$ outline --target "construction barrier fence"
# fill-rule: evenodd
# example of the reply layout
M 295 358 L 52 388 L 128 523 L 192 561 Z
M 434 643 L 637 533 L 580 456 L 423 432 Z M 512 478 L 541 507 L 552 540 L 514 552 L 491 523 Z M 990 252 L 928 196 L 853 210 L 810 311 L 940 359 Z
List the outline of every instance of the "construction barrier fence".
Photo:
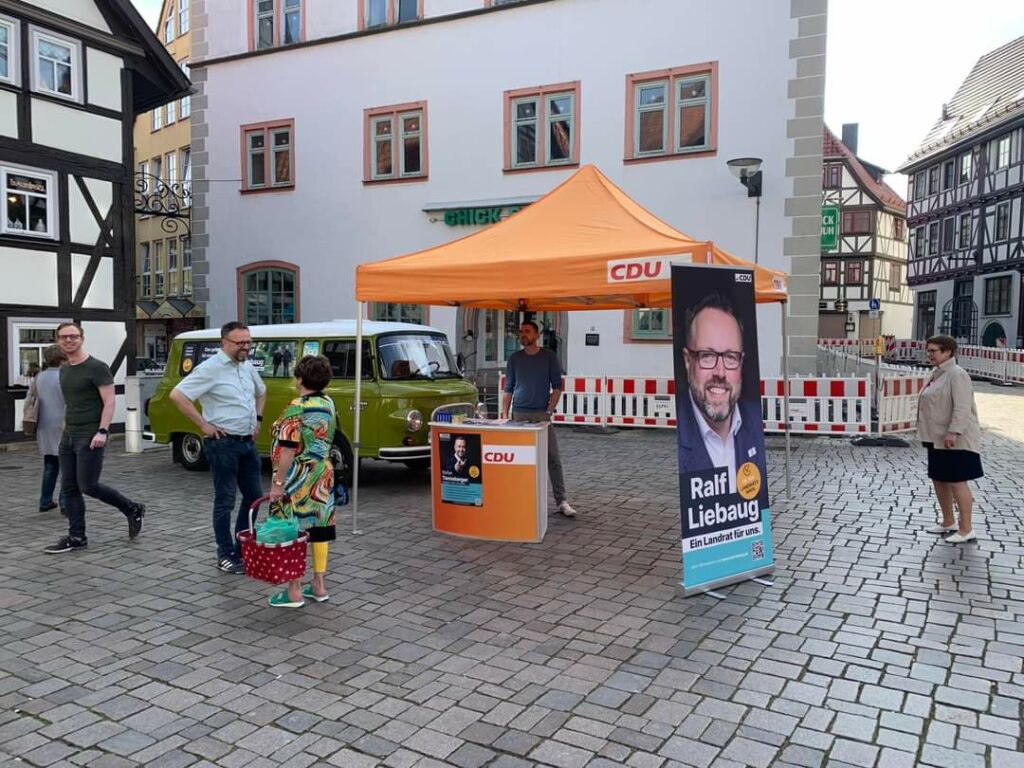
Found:
M 638 427 L 645 428 L 672 428 L 676 426 L 675 380 L 667 377 L 628 377 L 564 376 L 561 401 L 552 417 L 553 424 Z M 791 433 L 837 435 L 864 435 L 872 432 L 872 417 L 876 407 L 871 400 L 874 389 L 872 376 L 856 377 L 792 377 L 789 381 Z M 765 433 L 785 433 L 784 381 L 780 378 L 762 379 L 760 392 Z M 505 378 L 502 374 L 499 387 L 504 391 Z
M 1024 350 L 1004 347 L 987 347 L 975 345 L 958 345 L 957 361 L 971 376 L 1003 384 L 1024 384 Z M 913 339 L 897 339 L 888 335 L 885 339 L 883 359 L 890 364 L 927 365 L 926 346 L 925 341 Z M 837 355 L 849 354 L 852 358 L 875 359 L 875 342 L 870 339 L 831 339 L 823 338 L 818 340 L 819 353 Z M 819 373 L 832 373 L 834 368 L 821 367 L 823 356 L 819 354 Z M 841 369 L 843 373 L 853 372 L 857 366 L 847 365 Z

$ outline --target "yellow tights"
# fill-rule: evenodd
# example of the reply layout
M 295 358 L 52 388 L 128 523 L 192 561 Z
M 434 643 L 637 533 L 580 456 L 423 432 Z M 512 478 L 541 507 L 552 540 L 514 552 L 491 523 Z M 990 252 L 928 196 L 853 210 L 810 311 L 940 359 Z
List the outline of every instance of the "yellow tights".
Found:
M 315 574 L 324 574 L 327 569 L 329 542 L 312 542 L 312 548 L 313 570 Z

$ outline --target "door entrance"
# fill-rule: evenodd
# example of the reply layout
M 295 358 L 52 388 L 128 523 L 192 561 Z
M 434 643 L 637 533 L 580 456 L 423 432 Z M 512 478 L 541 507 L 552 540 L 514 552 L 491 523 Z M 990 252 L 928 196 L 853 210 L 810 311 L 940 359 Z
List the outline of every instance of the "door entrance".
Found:
M 882 320 L 882 313 L 880 310 L 878 317 L 871 317 L 869 311 L 861 311 L 859 314 L 859 328 L 858 337 L 861 339 L 874 339 L 881 334 Z
M 847 334 L 845 330 L 846 314 L 838 312 L 819 312 L 819 319 L 818 338 L 845 338 Z

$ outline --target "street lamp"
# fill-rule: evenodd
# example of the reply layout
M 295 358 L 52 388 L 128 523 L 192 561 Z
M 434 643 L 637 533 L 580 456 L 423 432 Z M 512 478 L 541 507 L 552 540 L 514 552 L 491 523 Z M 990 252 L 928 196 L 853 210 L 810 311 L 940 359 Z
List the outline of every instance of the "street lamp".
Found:
M 756 201 L 755 230 L 755 264 L 758 263 L 759 235 L 759 214 L 762 191 L 762 174 L 761 169 L 762 159 L 754 157 L 744 157 L 728 160 L 727 165 L 731 171 L 747 189 L 748 197 L 754 197 Z

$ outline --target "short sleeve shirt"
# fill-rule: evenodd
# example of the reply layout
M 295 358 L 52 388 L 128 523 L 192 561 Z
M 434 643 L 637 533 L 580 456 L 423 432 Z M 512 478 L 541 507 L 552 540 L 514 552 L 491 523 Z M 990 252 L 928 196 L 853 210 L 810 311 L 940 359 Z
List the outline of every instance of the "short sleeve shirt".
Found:
M 241 363 L 236 362 L 221 350 L 214 356 L 204 361 L 174 388 L 193 401 L 198 401 L 202 407 L 204 419 L 231 435 L 248 435 L 254 432 L 257 424 L 255 401 L 266 392 L 266 386 L 248 359 Z
M 83 362 L 76 364 L 68 363 L 60 367 L 60 384 L 65 402 L 65 432 L 72 437 L 92 437 L 99 428 L 103 409 L 103 401 L 99 391 L 100 387 L 112 385 L 114 381 L 111 371 L 105 363 L 89 355 Z

